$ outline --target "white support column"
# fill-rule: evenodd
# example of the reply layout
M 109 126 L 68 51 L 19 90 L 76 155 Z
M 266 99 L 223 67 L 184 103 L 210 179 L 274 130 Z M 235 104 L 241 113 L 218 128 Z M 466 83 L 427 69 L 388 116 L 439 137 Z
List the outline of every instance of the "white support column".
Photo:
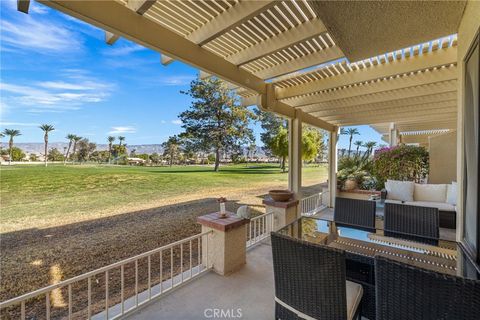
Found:
M 302 180 L 301 176 L 302 166 L 302 124 L 301 113 L 298 113 L 296 117 L 288 120 L 289 128 L 289 161 L 288 165 L 289 185 L 289 189 L 294 192 L 296 199 L 301 200 L 301 192 Z
M 391 147 L 398 145 L 398 130 L 396 127 L 395 123 L 391 123 L 390 125 L 389 132 L 389 143 Z
M 328 153 L 329 173 L 328 177 L 329 191 L 329 201 L 328 206 L 333 208 L 335 201 L 337 186 L 337 148 L 338 128 L 335 128 L 335 130 L 329 132 L 329 146 Z

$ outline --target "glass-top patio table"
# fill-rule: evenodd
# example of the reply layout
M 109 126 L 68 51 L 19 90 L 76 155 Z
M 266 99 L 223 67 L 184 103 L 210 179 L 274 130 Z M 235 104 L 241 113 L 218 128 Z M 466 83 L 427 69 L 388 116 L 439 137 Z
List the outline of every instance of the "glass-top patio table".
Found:
M 354 226 L 339 225 L 332 221 L 309 217 L 302 217 L 278 231 L 278 233 L 291 237 L 309 242 L 328 246 L 344 250 L 346 254 L 346 265 L 347 279 L 361 284 L 364 288 L 364 294 L 362 310 L 362 315 L 370 319 L 375 319 L 375 292 L 374 259 L 375 255 L 379 255 L 418 267 L 439 272 L 477 280 L 480 279 L 480 273 L 464 252 L 461 245 L 452 241 L 440 240 L 434 244 L 422 242 L 421 238 L 416 241 L 408 240 L 389 235 L 385 236 L 383 230 L 379 229 L 373 230 L 362 229 Z

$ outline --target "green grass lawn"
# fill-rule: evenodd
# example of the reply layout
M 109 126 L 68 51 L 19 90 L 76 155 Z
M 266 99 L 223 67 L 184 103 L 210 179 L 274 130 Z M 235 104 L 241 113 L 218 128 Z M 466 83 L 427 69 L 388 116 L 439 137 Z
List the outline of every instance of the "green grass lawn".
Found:
M 37 221 L 55 220 L 55 224 L 62 224 L 62 221 L 70 221 L 76 217 L 83 219 L 105 214 L 111 214 L 126 207 L 132 211 L 138 206 L 146 205 L 155 201 L 184 196 L 200 195 L 208 191 L 239 187 L 254 187 L 287 185 L 288 174 L 282 173 L 276 165 L 231 165 L 221 167 L 220 172 L 213 172 L 212 167 L 198 166 L 148 167 L 84 165 L 52 165 L 46 168 L 40 165 L 4 166 L 0 168 L 1 211 L 2 231 L 9 231 L 31 227 Z M 323 182 L 327 173 L 325 166 L 304 168 L 304 179 L 307 185 L 310 181 Z

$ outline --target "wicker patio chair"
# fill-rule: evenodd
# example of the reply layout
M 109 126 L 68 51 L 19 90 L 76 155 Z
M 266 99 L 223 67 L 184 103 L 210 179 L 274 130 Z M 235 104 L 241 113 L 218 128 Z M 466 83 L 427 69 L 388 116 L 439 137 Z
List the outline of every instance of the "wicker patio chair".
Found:
M 333 320 L 352 319 L 358 315 L 359 306 L 363 292 L 362 286 L 346 280 L 345 261 L 345 255 L 343 251 L 295 239 L 272 232 L 271 237 L 275 286 L 275 318 L 284 320 L 295 319 L 312 319 Z
M 480 316 L 480 281 L 462 278 L 426 270 L 378 256 L 375 259 L 376 294 L 376 320 L 439 320 L 478 320 Z
M 432 243 L 438 241 L 439 235 L 439 212 L 437 208 L 424 207 L 393 203 L 385 203 L 384 220 L 384 231 L 386 236 L 396 236 L 421 242 Z
M 370 229 L 375 229 L 375 224 L 376 204 L 374 201 L 366 200 L 362 200 L 346 198 L 336 197 L 335 201 L 334 212 L 334 221 L 339 224 L 348 225 Z

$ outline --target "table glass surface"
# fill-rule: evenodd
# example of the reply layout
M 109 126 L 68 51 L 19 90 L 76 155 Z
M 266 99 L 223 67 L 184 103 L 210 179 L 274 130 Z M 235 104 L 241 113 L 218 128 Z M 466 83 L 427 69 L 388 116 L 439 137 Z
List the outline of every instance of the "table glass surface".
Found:
M 309 217 L 301 217 L 292 223 L 279 230 L 278 233 L 306 241 L 345 250 L 349 254 L 373 259 L 375 255 L 382 255 L 388 258 L 430 270 L 472 279 L 480 279 L 480 274 L 478 270 L 465 253 L 461 246 L 457 242 L 441 240 L 434 244 L 417 241 L 408 240 L 392 236 L 385 236 L 382 229 L 368 230 L 353 226 L 339 225 L 332 221 Z

